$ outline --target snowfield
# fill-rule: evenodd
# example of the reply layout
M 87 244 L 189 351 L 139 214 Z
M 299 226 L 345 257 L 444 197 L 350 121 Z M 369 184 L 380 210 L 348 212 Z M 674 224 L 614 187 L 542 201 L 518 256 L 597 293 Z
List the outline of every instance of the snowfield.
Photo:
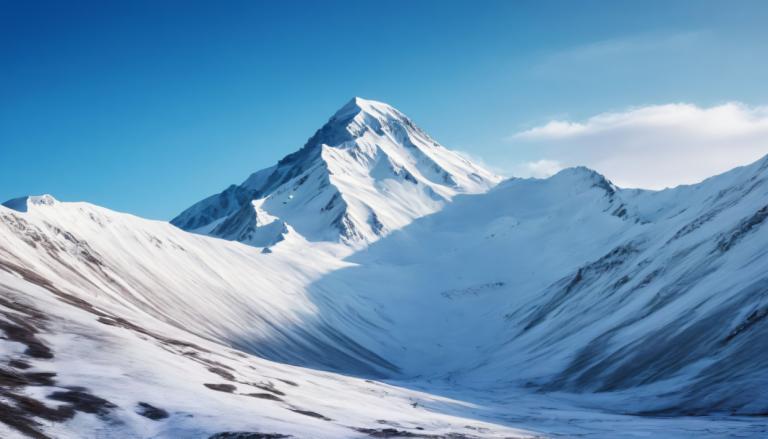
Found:
M 0 415 L 0 437 L 73 438 L 362 438 L 366 437 L 483 438 L 574 437 L 599 438 L 670 437 L 768 437 L 768 202 L 768 158 L 693 185 L 660 191 L 622 190 L 589 168 L 569 168 L 548 179 L 501 179 L 436 143 L 403 114 L 386 104 L 355 98 L 341 109 L 298 152 L 184 211 L 170 223 L 148 220 L 85 203 L 60 202 L 48 195 L 11 200 L 0 207 Z

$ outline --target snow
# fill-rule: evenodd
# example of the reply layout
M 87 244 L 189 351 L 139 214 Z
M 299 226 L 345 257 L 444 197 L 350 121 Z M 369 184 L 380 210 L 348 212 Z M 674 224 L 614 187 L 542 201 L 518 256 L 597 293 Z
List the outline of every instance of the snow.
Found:
M 414 219 L 437 211 L 458 194 L 484 192 L 498 182 L 500 178 L 438 144 L 399 111 L 384 103 L 358 98 L 354 98 L 337 112 L 299 151 L 284 158 L 276 166 L 254 173 L 240 186 L 231 186 L 220 194 L 209 197 L 189 208 L 171 222 L 184 229 L 259 246 L 242 231 L 247 227 L 255 231 L 259 228 L 241 210 L 250 209 L 249 201 L 257 202 L 262 211 L 289 225 L 304 238 L 313 241 L 344 242 L 353 246 L 373 242 L 390 231 L 403 227 Z M 238 234 L 226 233 L 209 224 L 238 216 Z
M 26 196 L 12 199 L 2 203 L 2 206 L 21 212 L 26 212 L 30 205 L 52 205 L 58 201 L 48 193 L 40 196 Z
M 30 357 L 20 340 L 0 339 L 0 368 L 7 370 L 14 359 L 30 362 L 32 372 L 56 372 L 54 385 L 31 384 L 2 390 L 0 404 L 13 403 L 12 395 L 25 394 L 53 407 L 49 394 L 77 385 L 115 405 L 105 416 L 80 412 L 70 420 L 41 422 L 38 429 L 52 437 L 206 437 L 223 431 L 255 431 L 307 438 L 368 437 L 362 429 L 391 428 L 416 434 L 463 434 L 467 437 L 765 437 L 768 405 L 767 351 L 768 316 L 768 158 L 696 184 L 662 191 L 622 190 L 588 168 L 568 168 L 547 179 L 510 179 L 492 187 L 497 178 L 438 145 L 399 112 L 386 104 L 356 98 L 337 112 L 300 152 L 189 209 L 175 222 L 196 232 L 83 203 L 58 202 L 49 196 L 18 199 L 0 206 L 0 322 L 27 321 L 55 357 Z M 151 420 L 135 412 L 140 401 L 169 411 L 168 419 Z M 0 423 L 0 437 L 20 435 Z M 231 393 L 204 384 L 235 386 Z

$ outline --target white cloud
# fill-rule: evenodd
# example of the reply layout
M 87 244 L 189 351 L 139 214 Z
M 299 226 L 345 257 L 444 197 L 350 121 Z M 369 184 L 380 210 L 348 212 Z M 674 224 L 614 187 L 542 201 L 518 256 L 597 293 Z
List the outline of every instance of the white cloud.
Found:
M 554 160 L 543 159 L 541 160 L 524 163 L 516 167 L 514 175 L 520 177 L 524 177 L 545 178 L 553 175 L 564 168 L 563 164 Z
M 629 187 L 660 188 L 698 182 L 708 177 L 757 160 L 768 153 L 768 107 L 751 107 L 738 103 L 729 103 L 704 109 L 690 104 L 658 105 L 634 108 L 621 112 L 599 114 L 582 122 L 554 121 L 515 134 L 509 139 L 518 147 L 527 150 L 528 154 L 539 158 L 520 167 L 545 167 L 536 163 L 552 162 L 565 166 L 586 165 L 599 171 L 620 186 Z

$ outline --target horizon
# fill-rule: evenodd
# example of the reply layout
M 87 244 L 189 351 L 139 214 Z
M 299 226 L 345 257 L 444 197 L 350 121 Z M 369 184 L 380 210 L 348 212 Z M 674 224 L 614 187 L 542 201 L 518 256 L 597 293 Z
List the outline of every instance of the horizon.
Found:
M 28 195 L 50 194 L 63 201 L 83 201 L 153 219 L 169 220 L 194 203 L 241 181 L 298 149 L 353 95 L 384 102 L 400 110 L 437 141 L 506 176 L 545 177 L 563 168 L 582 165 L 598 171 L 620 187 L 660 188 L 692 183 L 759 159 L 768 153 L 768 91 L 761 85 L 768 72 L 768 60 L 750 55 L 768 50 L 768 4 L 746 1 L 724 8 L 716 2 L 600 3 L 597 9 L 565 2 L 515 2 L 457 3 L 437 9 L 434 2 L 404 3 L 386 10 L 345 1 L 328 5 L 294 2 L 280 5 L 234 1 L 222 9 L 195 2 L 108 4 L 85 2 L 67 5 L 51 2 L 5 5 L 0 16 L 0 61 L 6 67 L 0 87 L 0 161 L 6 164 L 0 176 L 1 201 Z M 363 23 L 382 32 L 354 33 L 349 24 Z M 424 24 L 423 16 L 433 16 L 435 22 Z

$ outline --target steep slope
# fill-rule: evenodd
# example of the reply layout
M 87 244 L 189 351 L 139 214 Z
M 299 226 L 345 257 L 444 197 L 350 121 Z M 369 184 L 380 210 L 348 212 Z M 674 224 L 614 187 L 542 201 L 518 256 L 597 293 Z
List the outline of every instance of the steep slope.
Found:
M 438 144 L 400 112 L 386 104 L 355 97 L 337 112 L 300 150 L 283 158 L 276 166 L 255 173 L 239 186 L 235 185 L 194 205 L 172 220 L 172 224 L 184 229 L 262 247 L 278 242 L 286 236 L 288 224 L 297 233 L 311 241 L 341 241 L 349 243 L 371 242 L 421 216 L 435 212 L 457 194 L 483 192 L 498 182 L 498 177 Z
M 757 414 L 768 412 L 766 361 L 768 258 L 768 162 L 768 158 L 697 184 L 658 192 L 618 189 L 594 172 L 581 168 L 568 169 L 547 180 L 508 180 L 484 195 L 458 199 L 439 213 L 417 221 L 352 258 L 356 265 L 325 276 L 311 288 L 354 294 L 367 307 L 355 317 L 360 326 L 386 325 L 375 350 L 386 358 L 398 358 L 403 374 L 449 380 L 457 385 L 492 389 L 525 385 L 545 391 L 598 392 L 591 402 L 604 401 L 606 410 L 621 406 L 623 411 L 703 414 L 715 412 Z
M 306 285 L 329 271 L 343 267 L 346 263 L 296 237 L 285 241 L 269 256 L 254 248 L 231 242 L 187 233 L 165 222 L 149 221 L 130 215 L 117 213 L 86 203 L 61 203 L 48 195 L 40 197 L 30 197 L 21 212 L 3 208 L 0 212 L 0 263 L 30 271 L 78 298 L 139 313 L 148 319 L 161 321 L 204 338 L 240 348 L 268 358 L 298 364 L 309 364 L 370 375 L 394 371 L 396 367 L 366 350 L 327 324 L 305 292 Z M 16 200 L 14 206 L 19 208 L 23 204 Z
M 0 437 L 45 439 L 116 438 L 245 438 L 249 439 L 375 437 L 394 431 L 414 434 L 428 430 L 432 434 L 450 434 L 471 439 L 478 430 L 486 437 L 529 438 L 534 434 L 496 424 L 489 416 L 476 413 L 461 401 L 382 383 L 269 362 L 163 322 L 129 306 L 115 305 L 96 284 L 79 289 L 76 296 L 66 286 L 4 259 L 0 260 L 0 345 Z M 29 248 L 59 254 L 64 249 L 31 231 Z M 78 254 L 96 265 L 100 259 L 80 240 Z M 204 324 L 198 314 L 198 327 Z

